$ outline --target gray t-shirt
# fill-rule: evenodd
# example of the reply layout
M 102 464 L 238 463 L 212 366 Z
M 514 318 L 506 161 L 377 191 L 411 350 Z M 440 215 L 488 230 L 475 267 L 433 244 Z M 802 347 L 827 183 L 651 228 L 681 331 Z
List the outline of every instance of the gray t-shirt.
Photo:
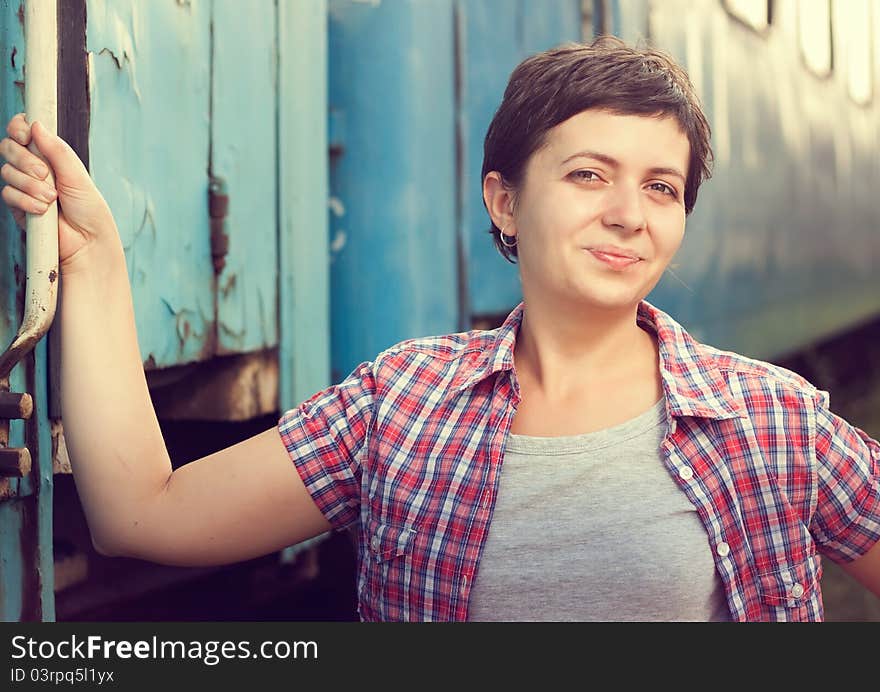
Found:
M 598 432 L 559 437 L 509 436 L 502 467 L 498 497 L 471 596 L 468 619 L 475 621 L 717 621 L 730 619 L 722 584 L 716 571 L 707 535 L 695 508 L 664 467 L 660 447 L 666 431 L 665 402 L 663 398 L 648 411 L 627 422 Z

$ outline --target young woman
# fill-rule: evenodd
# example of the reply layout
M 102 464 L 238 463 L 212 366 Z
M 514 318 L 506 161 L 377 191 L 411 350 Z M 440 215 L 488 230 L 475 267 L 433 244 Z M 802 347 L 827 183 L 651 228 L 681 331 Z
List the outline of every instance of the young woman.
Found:
M 590 46 L 568 46 L 531 57 L 515 69 L 484 143 L 483 194 L 498 249 L 519 263 L 524 299 L 500 328 L 404 341 L 357 367 L 345 380 L 284 413 L 277 427 L 173 472 L 148 393 L 137 341 L 124 255 L 111 211 L 67 143 L 17 114 L 0 146 L 4 198 L 21 224 L 25 213 L 41 214 L 57 198 L 62 278 L 62 399 L 66 437 L 76 482 L 97 550 L 177 565 L 223 564 L 262 555 L 328 530 L 359 526 L 359 613 L 364 620 L 676 620 L 821 620 L 821 552 L 880 596 L 880 444 L 829 411 L 827 395 L 791 371 L 697 343 L 676 321 L 644 300 L 675 255 L 710 162 L 709 128 L 685 73 L 662 53 L 603 38 Z M 55 188 L 46 183 L 46 169 L 25 147 L 32 139 L 55 173 Z

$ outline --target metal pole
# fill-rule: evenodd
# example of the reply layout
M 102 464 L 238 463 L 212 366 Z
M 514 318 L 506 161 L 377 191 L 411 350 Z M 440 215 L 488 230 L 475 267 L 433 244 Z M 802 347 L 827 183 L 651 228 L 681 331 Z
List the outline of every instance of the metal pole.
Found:
M 56 310 L 58 278 L 58 209 L 56 200 L 42 216 L 27 214 L 26 240 L 27 267 L 25 308 L 21 326 L 10 347 L 0 357 L 0 380 L 6 379 L 17 362 L 29 352 L 50 327 Z M 57 132 L 57 0 L 28 0 L 25 7 L 25 102 L 26 116 L 31 123 L 37 120 L 51 132 Z M 55 185 L 54 173 L 32 140 L 29 149 L 46 162 L 50 172 L 46 182 Z

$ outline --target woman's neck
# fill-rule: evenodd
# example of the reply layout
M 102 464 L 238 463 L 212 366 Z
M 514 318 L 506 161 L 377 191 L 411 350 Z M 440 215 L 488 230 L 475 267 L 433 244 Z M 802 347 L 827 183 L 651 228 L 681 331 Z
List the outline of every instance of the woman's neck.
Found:
M 656 365 L 656 341 L 636 324 L 637 305 L 618 310 L 605 310 L 588 306 L 575 308 L 545 305 L 536 306 L 526 301 L 523 317 L 517 338 L 514 357 L 517 375 L 521 383 L 525 380 L 549 399 L 564 400 L 588 383 L 618 380 L 633 371 L 647 372 Z

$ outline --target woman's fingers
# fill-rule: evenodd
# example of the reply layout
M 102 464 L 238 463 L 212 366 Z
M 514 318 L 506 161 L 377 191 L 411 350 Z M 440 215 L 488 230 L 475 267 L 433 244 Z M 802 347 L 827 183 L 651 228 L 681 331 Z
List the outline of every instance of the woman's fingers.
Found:
M 57 197 L 57 191 L 45 181 L 48 171 L 44 163 L 23 145 L 9 138 L 4 138 L 0 143 L 0 155 L 8 161 L 0 167 L 0 178 L 9 184 L 2 189 L 2 198 L 10 208 L 17 224 L 22 228 L 26 224 L 25 213 L 42 215 Z M 21 128 L 24 118 L 16 115 L 7 127 L 8 132 L 26 143 L 30 138 L 30 128 L 27 128 L 26 137 Z
M 5 203 L 12 209 L 19 209 L 25 212 L 33 214 L 41 215 L 47 211 L 49 204 L 33 197 L 12 186 L 8 185 L 3 187 L 2 191 L 0 195 Z
M 37 179 L 24 173 L 10 163 L 5 163 L 0 169 L 0 178 L 16 188 L 37 199 L 50 203 L 57 197 L 57 193 L 53 187 L 46 182 Z
M 93 181 L 81 160 L 67 142 L 45 128 L 41 122 L 35 120 L 30 130 L 33 141 L 39 153 L 52 168 L 57 180 L 60 190 L 74 189 L 90 193 L 95 192 Z
M 31 137 L 31 128 L 29 123 L 25 121 L 24 113 L 17 113 L 10 121 L 7 126 L 7 131 L 8 135 L 21 145 L 26 146 L 29 144 Z
M 8 160 L 0 168 L 0 178 L 9 184 L 2 188 L 2 199 L 10 208 L 17 224 L 22 228 L 26 223 L 25 213 L 41 215 L 47 211 L 48 207 L 57 197 L 57 191 L 44 181 L 49 174 L 45 164 L 23 145 L 5 137 L 0 143 L 0 156 Z M 21 135 L 21 130 L 17 129 L 14 118 L 7 128 L 8 133 Z M 29 128 L 27 137 L 22 137 L 26 142 L 29 138 Z M 23 118 L 16 117 L 23 123 Z
M 48 169 L 46 165 L 43 161 L 24 146 L 9 138 L 4 138 L 0 143 L 0 156 L 8 161 L 12 166 L 38 180 L 44 180 L 48 175 Z

